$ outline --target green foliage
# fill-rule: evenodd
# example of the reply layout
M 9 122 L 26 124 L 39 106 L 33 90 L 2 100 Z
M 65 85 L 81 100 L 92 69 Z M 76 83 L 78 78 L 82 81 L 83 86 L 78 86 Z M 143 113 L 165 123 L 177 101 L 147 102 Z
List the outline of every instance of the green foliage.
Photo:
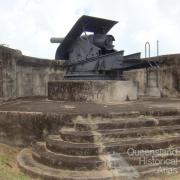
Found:
M 0 155 L 0 179 L 3 180 L 29 180 L 31 179 L 22 173 L 15 170 L 11 167 L 10 168 L 9 162 L 10 158 L 3 155 Z

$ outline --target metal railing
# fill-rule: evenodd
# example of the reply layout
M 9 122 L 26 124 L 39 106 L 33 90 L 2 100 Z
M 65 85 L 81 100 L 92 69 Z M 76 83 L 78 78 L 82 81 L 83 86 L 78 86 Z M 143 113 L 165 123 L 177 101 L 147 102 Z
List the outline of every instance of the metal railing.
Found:
M 145 44 L 145 58 L 150 58 L 151 56 L 151 47 L 150 42 L 147 41 Z M 154 66 L 152 65 L 148 59 L 147 60 L 151 68 L 155 68 L 153 67 L 158 68 L 159 68 L 159 65 L 155 62 L 157 61 L 152 62 L 156 65 Z M 157 39 L 157 57 L 159 57 L 159 42 Z M 147 54 L 147 49 L 148 51 L 148 57 Z
M 150 49 L 151 47 L 149 42 L 146 42 L 145 45 L 145 58 L 151 58 L 149 57 L 151 57 L 150 53 Z M 153 68 L 153 65 L 149 62 L 151 61 L 147 60 L 149 65 L 150 65 L 151 68 Z M 148 48 L 148 57 L 147 56 L 147 46 Z
M 156 87 L 160 86 L 159 85 L 158 80 L 158 72 L 159 66 L 156 61 L 153 61 L 153 65 L 149 60 L 149 59 L 151 56 L 151 46 L 149 42 L 146 42 L 145 45 L 145 58 L 147 58 L 147 60 L 150 66 L 150 69 L 154 69 L 155 67 L 156 71 Z M 150 73 L 146 67 L 146 78 L 147 86 L 149 86 L 149 79 Z M 158 56 L 159 58 L 159 42 L 157 39 L 157 50 L 156 48 L 157 57 L 159 60 Z

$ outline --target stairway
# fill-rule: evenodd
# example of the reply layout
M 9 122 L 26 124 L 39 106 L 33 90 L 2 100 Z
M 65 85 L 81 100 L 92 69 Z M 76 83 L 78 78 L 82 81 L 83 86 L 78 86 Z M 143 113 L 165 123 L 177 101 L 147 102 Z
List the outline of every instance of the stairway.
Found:
M 130 114 L 108 117 L 95 117 L 79 118 L 75 119 L 73 127 L 64 127 L 60 129 L 59 134 L 55 135 L 51 135 L 46 138 L 45 142 L 36 142 L 32 143 L 32 149 L 28 148 L 21 151 L 17 158 L 19 167 L 25 172 L 33 176 L 52 180 L 90 180 L 137 179 L 146 178 L 152 175 L 158 176 L 163 173 L 167 173 L 170 171 L 178 172 L 180 165 L 179 161 L 180 157 L 179 151 L 180 147 L 180 115 L 176 112 L 169 112 L 170 115 L 161 113 L 157 116 Z M 171 159 L 171 163 L 167 161 Z

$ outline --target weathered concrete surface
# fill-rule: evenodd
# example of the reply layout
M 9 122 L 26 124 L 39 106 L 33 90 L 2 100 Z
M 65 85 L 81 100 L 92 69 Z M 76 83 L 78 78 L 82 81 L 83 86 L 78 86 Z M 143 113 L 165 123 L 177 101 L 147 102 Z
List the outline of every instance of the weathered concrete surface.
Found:
M 130 81 L 102 80 L 85 80 L 87 81 L 79 80 L 77 81 L 73 80 L 63 81 L 65 80 L 61 81 L 52 81 L 48 83 L 48 99 L 54 100 L 67 101 L 78 101 L 102 103 L 118 103 L 122 101 L 129 100 L 136 100 L 137 98 L 137 85 L 134 81 Z
M 20 168 L 26 173 L 45 179 L 68 180 L 66 179 L 77 180 L 91 180 L 138 179 L 136 180 L 145 179 L 150 176 L 171 175 L 166 171 L 159 171 L 158 169 L 163 167 L 174 170 L 172 174 L 180 172 L 180 154 L 179 150 L 180 140 L 180 117 L 178 113 L 167 117 L 165 113 L 161 116 L 146 116 L 134 114 L 134 117 L 130 112 L 128 116 L 124 116 L 120 115 L 115 117 L 102 117 L 102 114 L 96 117 L 78 117 L 74 119 L 72 127 L 64 127 L 59 130 L 59 134 L 47 136 L 43 142 L 32 142 L 32 148 L 23 149 L 17 157 L 17 161 Z M 174 163 L 169 163 L 169 161 L 174 161 Z
M 156 69 L 152 69 L 148 71 L 145 70 L 147 69 L 129 71 L 124 73 L 128 79 L 131 79 L 138 82 L 139 86 L 139 94 L 142 95 L 146 95 L 162 97 L 180 97 L 180 54 L 176 54 L 172 55 L 167 55 L 161 56 L 157 58 L 157 57 L 150 58 L 150 60 L 157 60 L 161 61 L 160 68 Z
M 104 121 L 103 118 L 109 118 L 110 123 L 112 118 L 122 117 L 125 116 L 136 117 L 139 115 L 175 115 L 180 113 L 180 99 L 151 99 L 144 101 L 130 101 L 115 105 L 99 104 L 90 103 L 74 102 L 70 102 L 50 101 L 43 99 L 21 99 L 5 103 L 2 105 L 0 105 L 0 141 L 8 144 L 20 146 L 25 146 L 30 145 L 32 141 L 37 140 L 41 140 L 49 134 L 54 134 L 58 133 L 59 128 L 66 126 L 71 128 L 73 124 L 72 122 L 76 119 L 91 119 L 91 116 L 100 121 Z
M 47 96 L 47 82 L 49 81 L 62 79 L 63 75 L 63 71 L 60 62 L 44 59 L 40 59 L 26 56 L 22 55 L 20 51 L 1 46 L 0 47 L 0 98 L 4 100 L 14 99 L 18 97 L 39 96 Z
M 25 99 L 20 99 L 14 100 L 4 103 L 0 106 L 0 111 L 5 112 L 3 111 L 12 112 L 41 112 L 46 114 L 47 113 L 54 113 L 62 115 L 63 114 L 73 114 L 77 115 L 100 114 L 107 115 L 111 116 L 111 114 L 116 114 L 128 112 L 133 112 L 131 113 L 138 112 L 142 112 L 147 111 L 152 112 L 152 114 L 159 111 L 160 112 L 164 111 L 166 112 L 170 111 L 170 112 L 174 111 L 175 112 L 180 111 L 180 99 L 174 98 L 161 98 L 163 99 L 157 98 L 158 99 L 151 98 L 143 100 L 123 102 L 120 103 L 115 105 L 109 104 L 101 104 L 78 102 L 73 102 L 53 101 L 41 98 L 36 98 L 32 99 L 28 98 L 23 98 Z
M 68 126 L 72 125 L 73 115 L 67 115 L 54 114 L 52 113 L 46 114 L 39 112 L 13 112 L 1 111 L 0 114 L 0 142 L 1 142 L 12 145 L 20 146 L 26 146 L 30 145 L 33 141 L 38 139 L 41 140 L 45 138 L 48 134 L 54 133 L 58 133 L 59 128 L 63 127 L 64 126 Z

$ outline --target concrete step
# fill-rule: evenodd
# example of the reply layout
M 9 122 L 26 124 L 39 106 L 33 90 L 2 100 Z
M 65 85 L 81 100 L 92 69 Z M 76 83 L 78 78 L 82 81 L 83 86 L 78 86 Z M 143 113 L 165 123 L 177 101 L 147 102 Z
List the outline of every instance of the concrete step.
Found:
M 155 150 L 145 151 L 144 155 L 142 151 L 138 151 L 140 152 L 139 155 L 137 150 L 135 155 L 135 152 L 133 155 L 133 151 L 126 153 L 120 154 L 128 163 L 130 165 L 137 168 L 140 166 L 145 166 L 149 163 L 150 166 L 154 165 L 158 166 L 162 165 L 159 163 L 167 161 L 166 165 L 168 165 L 168 161 L 171 160 L 177 161 L 177 166 L 180 166 L 180 148 L 179 147 L 175 147 L 171 148 L 168 148 Z M 116 169 L 116 163 L 118 166 L 118 158 L 119 154 L 113 154 L 111 155 L 114 159 L 114 162 L 112 162 L 115 166 Z M 166 152 L 164 153 L 161 152 L 157 154 L 156 151 L 162 151 Z M 165 153 L 167 152 L 169 152 L 170 153 Z
M 151 180 L 153 179 L 158 180 L 162 179 L 160 180 L 166 180 L 166 178 L 170 180 L 174 180 L 177 178 L 173 178 L 173 176 L 179 173 L 180 173 L 180 168 L 179 161 L 177 166 L 166 165 L 158 166 L 149 166 L 151 165 L 147 166 L 148 165 L 144 166 L 140 166 L 136 167 L 137 172 L 138 171 L 140 179 L 143 180 Z
M 109 120 L 109 119 L 98 121 L 99 120 L 89 121 L 79 121 L 75 122 L 74 128 L 77 130 L 82 131 L 93 131 L 111 129 L 119 129 L 130 128 L 149 127 L 163 126 L 176 125 L 180 125 L 180 116 L 173 116 L 151 117 L 141 116 L 143 117 L 135 118 L 121 118 L 113 119 Z
M 99 155 L 99 150 L 101 147 L 102 146 L 92 143 L 74 143 L 62 140 L 59 135 L 51 135 L 46 138 L 46 144 L 47 148 L 54 152 L 59 153 L 66 154 L 66 155 L 83 156 L 95 156 Z
M 180 147 L 176 147 L 159 150 L 159 155 L 158 153 L 152 154 L 156 151 L 147 151 L 151 153 L 141 154 L 144 152 L 136 153 L 136 154 L 131 151 L 130 151 L 126 153 L 117 153 L 109 154 L 94 156 L 78 156 L 66 155 L 58 153 L 55 153 L 46 148 L 46 147 L 45 143 L 40 142 L 36 142 L 38 143 L 33 144 L 32 153 L 33 158 L 40 163 L 52 167 L 64 169 L 75 170 L 83 171 L 90 170 L 99 170 L 112 168 L 110 169 L 118 168 L 123 163 L 119 160 L 123 158 L 129 165 L 134 166 L 146 165 L 146 162 L 151 161 L 163 160 L 168 159 L 173 159 L 177 158 L 178 162 L 180 159 Z M 164 154 L 161 152 L 165 152 Z
M 164 168 L 175 168 L 176 171 L 179 172 L 180 166 L 179 160 L 178 159 L 177 164 L 168 165 L 164 165 L 160 166 L 156 164 L 152 165 L 140 165 L 133 167 L 125 163 L 121 158 L 120 163 L 113 163 L 114 165 L 114 169 L 112 165 L 111 169 L 101 170 L 76 171 L 59 169 L 49 167 L 38 162 L 32 157 L 32 151 L 29 149 L 23 149 L 19 154 L 17 158 L 19 167 L 26 173 L 27 173 L 33 177 L 39 177 L 40 179 L 51 180 L 120 180 L 120 179 L 124 180 L 135 179 L 139 180 L 145 178 L 146 180 L 149 175 L 155 175 L 153 176 L 159 175 L 157 172 L 159 167 Z
M 35 160 L 42 164 L 44 164 L 51 167 L 64 169 L 73 170 L 85 171 L 86 170 L 98 169 L 101 170 L 101 169 L 105 169 L 105 161 L 99 156 L 74 156 L 66 155 L 58 153 L 55 153 L 50 150 L 46 148 L 46 146 L 44 142 L 37 142 L 33 144 L 32 149 L 32 155 Z
M 114 139 L 114 141 L 117 141 L 122 138 L 126 138 L 133 137 L 133 138 L 149 136 L 165 135 L 170 134 L 180 133 L 180 125 L 176 125 L 172 126 L 162 126 L 150 127 L 146 127 L 126 129 L 109 129 L 94 131 L 77 131 L 74 129 L 64 129 L 66 130 L 61 129 L 60 131 L 60 135 L 63 140 L 66 141 L 81 143 L 85 143 L 102 142 L 107 142 Z
M 102 170 L 82 171 L 75 171 L 58 169 L 52 168 L 45 165 L 39 163 L 33 159 L 31 150 L 27 149 L 23 149 L 19 154 L 17 158 L 19 167 L 25 172 L 34 177 L 38 177 L 42 179 L 49 180 L 111 180 L 120 179 L 125 180 L 129 179 L 128 175 L 129 176 L 135 175 L 131 173 L 127 174 L 124 174 L 120 172 L 118 174 L 116 170 Z
M 170 145 L 175 145 L 180 144 L 180 140 L 179 135 L 172 136 L 168 136 L 168 137 L 164 136 L 156 138 L 151 137 L 135 138 L 127 138 L 127 139 L 116 142 L 104 143 L 76 143 L 65 141 L 62 140 L 59 135 L 55 135 L 57 136 L 48 136 L 47 140 L 46 141 L 47 148 L 54 152 L 56 152 L 68 155 L 87 156 L 95 156 L 99 154 L 116 153 L 123 153 L 127 152 L 128 149 L 131 148 L 138 150 L 143 149 L 141 150 L 150 149 L 168 148 Z

